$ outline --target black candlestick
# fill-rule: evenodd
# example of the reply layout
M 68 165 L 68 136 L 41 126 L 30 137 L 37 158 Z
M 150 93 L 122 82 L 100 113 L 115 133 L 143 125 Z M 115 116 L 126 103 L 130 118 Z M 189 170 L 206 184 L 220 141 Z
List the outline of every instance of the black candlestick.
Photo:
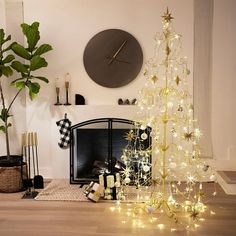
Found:
M 67 81 L 65 82 L 66 92 L 66 103 L 63 105 L 68 105 L 66 106 L 71 105 L 69 102 L 69 97 L 68 99 L 69 95 L 69 82 Z
M 56 103 L 53 105 L 59 106 L 57 105 L 62 105 L 60 102 L 60 88 L 58 87 L 56 87 L 56 91 L 57 99 Z

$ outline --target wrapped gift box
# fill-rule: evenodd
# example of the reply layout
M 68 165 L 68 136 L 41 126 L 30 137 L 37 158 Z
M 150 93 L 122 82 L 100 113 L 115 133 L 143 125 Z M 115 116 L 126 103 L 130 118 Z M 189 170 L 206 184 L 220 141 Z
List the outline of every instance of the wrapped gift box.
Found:
M 118 173 L 110 174 L 112 173 L 106 173 L 102 175 L 99 175 L 99 182 L 100 186 L 102 186 L 104 190 L 104 194 L 103 195 L 104 199 L 111 200 L 116 200 L 120 198 L 120 192 L 121 188 L 120 179 L 120 174 Z
M 93 182 L 92 182 L 85 188 L 84 193 L 87 197 L 90 200 L 94 202 L 98 202 L 98 201 L 100 198 L 103 192 L 103 188 L 100 184 Z

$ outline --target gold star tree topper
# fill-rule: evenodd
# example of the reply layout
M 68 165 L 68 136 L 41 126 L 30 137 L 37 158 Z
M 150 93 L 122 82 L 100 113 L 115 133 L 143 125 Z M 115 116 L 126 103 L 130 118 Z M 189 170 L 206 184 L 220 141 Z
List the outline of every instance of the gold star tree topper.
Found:
M 161 17 L 167 22 L 171 22 L 172 19 L 174 19 L 171 15 L 171 13 L 169 11 L 168 6 L 167 9 L 166 13 L 163 13 L 165 14 Z

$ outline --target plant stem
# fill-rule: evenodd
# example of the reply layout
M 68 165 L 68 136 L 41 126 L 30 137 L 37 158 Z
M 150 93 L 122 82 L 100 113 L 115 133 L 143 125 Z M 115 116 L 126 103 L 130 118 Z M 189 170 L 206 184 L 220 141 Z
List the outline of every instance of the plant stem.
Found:
M 8 126 L 7 122 L 8 120 L 8 109 L 5 115 L 6 116 L 4 120 L 5 130 L 6 147 L 7 155 L 7 160 L 11 159 L 10 158 L 10 146 L 9 141 Z M 0 82 L 0 92 L 2 103 L 2 104 L 4 111 L 6 111 L 6 107 L 5 104 L 4 95 L 3 93 L 1 81 Z
M 7 110 L 7 114 L 9 112 L 14 102 L 20 93 L 22 89 L 20 89 L 16 94 L 10 104 Z

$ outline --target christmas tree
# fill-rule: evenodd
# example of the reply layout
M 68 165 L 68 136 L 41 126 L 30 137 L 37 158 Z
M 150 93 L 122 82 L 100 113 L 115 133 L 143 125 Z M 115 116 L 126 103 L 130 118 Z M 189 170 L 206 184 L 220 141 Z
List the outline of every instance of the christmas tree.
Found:
M 123 178 L 124 198 L 129 198 L 129 193 L 131 186 L 135 186 L 136 196 L 134 207 L 132 209 L 132 214 L 152 214 L 165 213 L 168 217 L 173 219 L 176 223 L 181 221 L 187 216 L 194 221 L 198 219 L 205 210 L 203 185 L 202 183 L 206 181 L 217 181 L 213 171 L 201 158 L 201 152 L 199 144 L 199 140 L 202 134 L 194 117 L 194 109 L 191 95 L 189 91 L 189 83 L 188 78 L 190 74 L 187 64 L 187 58 L 181 56 L 182 48 L 181 39 L 181 35 L 174 31 L 172 22 L 173 18 L 168 9 L 162 17 L 163 18 L 162 33 L 155 35 L 155 52 L 153 57 L 145 63 L 144 75 L 146 82 L 140 93 L 138 101 L 139 110 L 135 124 L 135 128 L 129 131 L 125 137 L 128 143 L 124 150 L 121 158 L 124 162 L 126 166 L 122 173 Z

